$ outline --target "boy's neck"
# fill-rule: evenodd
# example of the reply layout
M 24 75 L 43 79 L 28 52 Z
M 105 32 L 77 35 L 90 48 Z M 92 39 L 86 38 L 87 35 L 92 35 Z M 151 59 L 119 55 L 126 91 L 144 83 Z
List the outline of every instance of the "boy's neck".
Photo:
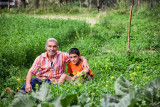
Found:
M 82 60 L 80 58 L 78 62 L 77 63 L 77 64 L 74 65 L 79 65 L 80 64 Z

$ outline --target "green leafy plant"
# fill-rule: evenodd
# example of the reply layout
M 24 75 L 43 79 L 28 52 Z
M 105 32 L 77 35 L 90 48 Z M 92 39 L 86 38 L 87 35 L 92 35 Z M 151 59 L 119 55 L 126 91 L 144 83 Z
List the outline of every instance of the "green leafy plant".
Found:
M 145 99 L 145 100 L 147 103 L 147 105 L 154 106 L 158 106 L 160 103 L 160 98 L 159 94 L 160 90 L 160 84 L 159 86 L 160 77 L 157 78 L 148 83 L 145 87 L 145 89 L 144 91 L 138 86 L 132 87 L 130 82 L 127 80 L 122 76 L 118 77 L 117 80 L 116 79 L 114 87 L 115 87 L 116 97 L 115 95 L 107 94 L 104 96 L 101 102 L 101 106 L 104 107 L 112 107 L 110 106 L 119 107 L 134 107 L 139 105 L 142 104 L 142 92 L 144 92 Z
M 147 84 L 145 85 L 144 90 L 144 94 L 146 102 L 150 107 L 156 107 L 160 105 L 160 77 L 158 78 L 157 78 L 151 81 Z
M 52 98 L 51 89 L 52 88 L 50 88 L 48 83 L 44 82 L 41 86 L 42 87 L 38 90 L 40 91 L 32 92 L 31 94 L 27 94 L 23 95 L 24 94 L 16 95 L 14 100 L 13 101 L 11 105 L 11 107 L 31 107 L 35 106 L 46 107 L 46 106 L 53 107 L 65 107 L 71 105 L 69 106 L 75 105 L 79 106 L 82 105 L 87 107 L 90 106 L 94 106 L 94 105 L 91 101 L 89 97 L 84 94 L 83 94 L 78 98 L 79 97 L 75 94 L 71 95 L 62 95 L 55 98 Z

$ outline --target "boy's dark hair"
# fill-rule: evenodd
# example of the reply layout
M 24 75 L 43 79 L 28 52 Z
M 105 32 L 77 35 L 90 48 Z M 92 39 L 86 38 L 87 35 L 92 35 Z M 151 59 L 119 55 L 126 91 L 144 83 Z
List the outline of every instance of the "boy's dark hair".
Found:
M 80 53 L 79 50 L 76 48 L 71 48 L 69 52 L 69 54 L 77 54 L 79 57 Z

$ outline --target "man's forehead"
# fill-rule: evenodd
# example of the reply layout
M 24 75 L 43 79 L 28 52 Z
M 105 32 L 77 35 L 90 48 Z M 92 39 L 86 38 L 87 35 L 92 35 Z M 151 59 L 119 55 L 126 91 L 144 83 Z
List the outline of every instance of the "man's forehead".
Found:
M 47 45 L 57 45 L 57 42 L 53 41 L 49 41 L 48 40 Z

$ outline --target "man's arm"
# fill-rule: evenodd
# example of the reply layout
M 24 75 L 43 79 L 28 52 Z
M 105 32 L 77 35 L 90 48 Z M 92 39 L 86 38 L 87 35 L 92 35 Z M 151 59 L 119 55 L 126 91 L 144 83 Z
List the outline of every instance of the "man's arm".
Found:
M 81 56 L 80 58 L 83 62 L 82 67 L 85 68 L 89 69 L 90 70 L 89 64 L 88 63 L 85 57 Z
M 26 78 L 26 84 L 25 91 L 27 92 L 31 92 L 32 91 L 32 87 L 30 83 L 31 81 L 32 76 L 32 72 L 30 71 L 29 71 Z
M 33 75 L 34 74 L 35 76 L 40 66 L 40 57 L 38 56 L 35 60 L 27 75 L 26 78 L 26 82 L 25 91 L 27 92 L 31 92 L 32 91 L 32 87 L 30 83 Z

